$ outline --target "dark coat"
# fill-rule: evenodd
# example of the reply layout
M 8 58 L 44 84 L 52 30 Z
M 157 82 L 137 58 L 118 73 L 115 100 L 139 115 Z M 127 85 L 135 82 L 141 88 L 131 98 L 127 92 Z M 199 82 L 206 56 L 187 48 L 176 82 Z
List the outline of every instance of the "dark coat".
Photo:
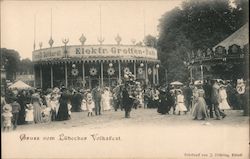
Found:
M 68 108 L 68 104 L 67 106 L 69 98 L 69 97 L 67 93 L 62 93 L 62 94 L 59 100 L 60 105 L 58 111 L 58 113 L 56 118 L 58 121 L 67 120 L 69 119 Z
M 218 84 L 214 84 L 211 91 L 211 103 L 215 105 L 218 105 L 219 103 L 219 88 Z
M 122 94 L 122 101 L 123 107 L 126 107 L 124 108 L 128 107 L 132 107 L 133 103 L 133 99 L 129 97 L 129 93 L 128 93 L 127 89 L 123 89 Z
M 157 111 L 158 113 L 165 114 L 169 112 L 169 106 L 167 100 L 166 94 L 165 93 L 161 93 L 159 96 L 159 105 Z

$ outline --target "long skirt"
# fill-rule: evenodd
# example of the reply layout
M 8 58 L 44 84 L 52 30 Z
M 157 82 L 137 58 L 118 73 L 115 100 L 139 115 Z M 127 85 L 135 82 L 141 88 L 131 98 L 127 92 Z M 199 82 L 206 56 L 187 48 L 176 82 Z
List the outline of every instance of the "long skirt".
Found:
M 228 103 L 227 100 L 228 99 L 223 99 L 221 103 L 219 103 L 219 108 L 222 110 L 226 110 L 231 109 L 231 108 Z
M 193 109 L 193 113 L 192 113 L 194 117 L 194 118 L 199 120 L 208 118 L 208 113 L 206 107 L 206 103 L 204 99 L 203 98 L 199 98 L 195 104 L 194 105 Z
M 36 102 L 33 103 L 34 111 L 34 122 L 37 123 L 38 123 L 42 122 L 42 113 L 40 104 Z
M 180 112 L 184 112 L 188 110 L 187 109 L 185 105 L 183 104 L 185 103 L 178 103 L 176 106 L 176 110 L 175 108 L 176 113 Z

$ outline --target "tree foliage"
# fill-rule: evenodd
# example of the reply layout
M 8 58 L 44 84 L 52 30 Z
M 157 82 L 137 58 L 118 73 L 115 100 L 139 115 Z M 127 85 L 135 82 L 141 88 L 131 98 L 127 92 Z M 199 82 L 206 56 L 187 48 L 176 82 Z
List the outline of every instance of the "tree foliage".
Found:
M 144 40 L 144 44 L 147 46 L 155 48 L 157 48 L 157 38 L 151 35 L 146 35 L 148 36 L 145 36 Z
M 188 71 L 183 62 L 188 59 L 188 53 L 195 51 L 199 49 L 205 49 L 210 48 L 214 46 L 224 39 L 237 30 L 247 22 L 248 18 L 248 0 L 235 0 L 235 7 L 232 7 L 229 0 L 190 0 L 183 2 L 181 8 L 177 7 L 170 11 L 164 14 L 161 18 L 158 26 L 159 32 L 159 37 L 157 45 L 158 50 L 159 54 L 159 59 L 161 59 L 162 64 L 168 71 L 168 80 L 179 80 L 184 81 L 186 80 Z
M 16 74 L 17 72 L 22 73 L 32 73 L 33 69 L 33 64 L 31 60 L 27 58 L 25 59 L 20 60 L 20 56 L 18 52 L 14 50 L 11 49 L 1 48 L 0 52 L 1 58 L 1 68 L 4 68 L 6 72 L 6 79 L 11 80 L 11 81 L 15 80 Z
M 2 47 L 0 52 L 1 56 L 1 68 L 4 68 L 6 71 L 6 79 L 13 80 L 14 80 L 16 72 L 17 72 L 19 66 L 20 60 L 20 56 L 18 52 L 14 50 L 3 48 Z

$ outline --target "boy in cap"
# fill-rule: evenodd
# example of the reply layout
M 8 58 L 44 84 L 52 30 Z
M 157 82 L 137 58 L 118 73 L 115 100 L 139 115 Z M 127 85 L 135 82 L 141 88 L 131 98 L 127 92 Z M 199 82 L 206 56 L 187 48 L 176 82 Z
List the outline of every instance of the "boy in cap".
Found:
M 11 103 L 12 109 L 13 120 L 12 118 L 13 122 L 13 129 L 16 129 L 17 125 L 18 118 L 19 114 L 19 112 L 21 109 L 21 107 L 19 103 L 17 103 L 17 98 L 15 97 L 13 97 L 13 102 Z

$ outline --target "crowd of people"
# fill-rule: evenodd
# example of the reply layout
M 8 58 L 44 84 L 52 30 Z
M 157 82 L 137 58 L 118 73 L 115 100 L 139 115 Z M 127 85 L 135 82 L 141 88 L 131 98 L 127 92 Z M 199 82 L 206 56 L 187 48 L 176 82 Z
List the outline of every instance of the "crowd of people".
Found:
M 165 93 L 164 89 L 160 94 L 160 98 L 159 103 L 158 112 L 162 114 L 168 114 L 171 109 L 173 110 L 173 114 L 185 114 L 189 111 L 193 116 L 194 121 L 198 119 L 205 120 L 209 118 L 215 118 L 216 120 L 220 120 L 226 117 L 225 110 L 233 109 L 234 110 L 244 110 L 244 115 L 248 115 L 249 110 L 248 109 L 248 98 L 249 86 L 246 85 L 242 79 L 237 80 L 237 82 L 233 85 L 233 81 L 229 81 L 218 79 L 204 81 L 204 83 L 200 81 L 200 82 L 195 84 L 176 89 L 170 87 Z
M 112 89 L 108 87 L 101 88 L 98 84 L 92 89 L 66 89 L 65 87 L 49 89 L 45 91 L 39 89 L 31 90 L 8 90 L 5 94 L 1 94 L 1 106 L 2 124 L 4 130 L 16 129 L 17 125 L 28 124 L 35 124 L 43 122 L 58 121 L 68 120 L 71 119 L 71 112 L 87 112 L 88 117 L 100 115 L 106 111 L 114 110 L 115 111 L 121 110 L 125 112 L 125 118 L 130 118 L 130 113 L 133 108 L 150 108 L 148 109 L 157 108 L 157 113 L 164 114 L 186 115 L 189 111 L 193 116 L 193 120 L 205 120 L 209 118 L 214 118 L 220 120 L 226 117 L 225 110 L 232 109 L 243 109 L 247 107 L 246 100 L 249 98 L 243 94 L 249 91 L 242 91 L 246 90 L 245 85 L 241 85 L 243 81 L 239 81 L 235 87 L 229 82 L 216 79 L 218 80 L 205 81 L 205 83 L 197 83 L 193 85 L 183 86 L 178 88 L 170 86 L 164 87 L 142 87 L 140 82 L 127 82 Z

